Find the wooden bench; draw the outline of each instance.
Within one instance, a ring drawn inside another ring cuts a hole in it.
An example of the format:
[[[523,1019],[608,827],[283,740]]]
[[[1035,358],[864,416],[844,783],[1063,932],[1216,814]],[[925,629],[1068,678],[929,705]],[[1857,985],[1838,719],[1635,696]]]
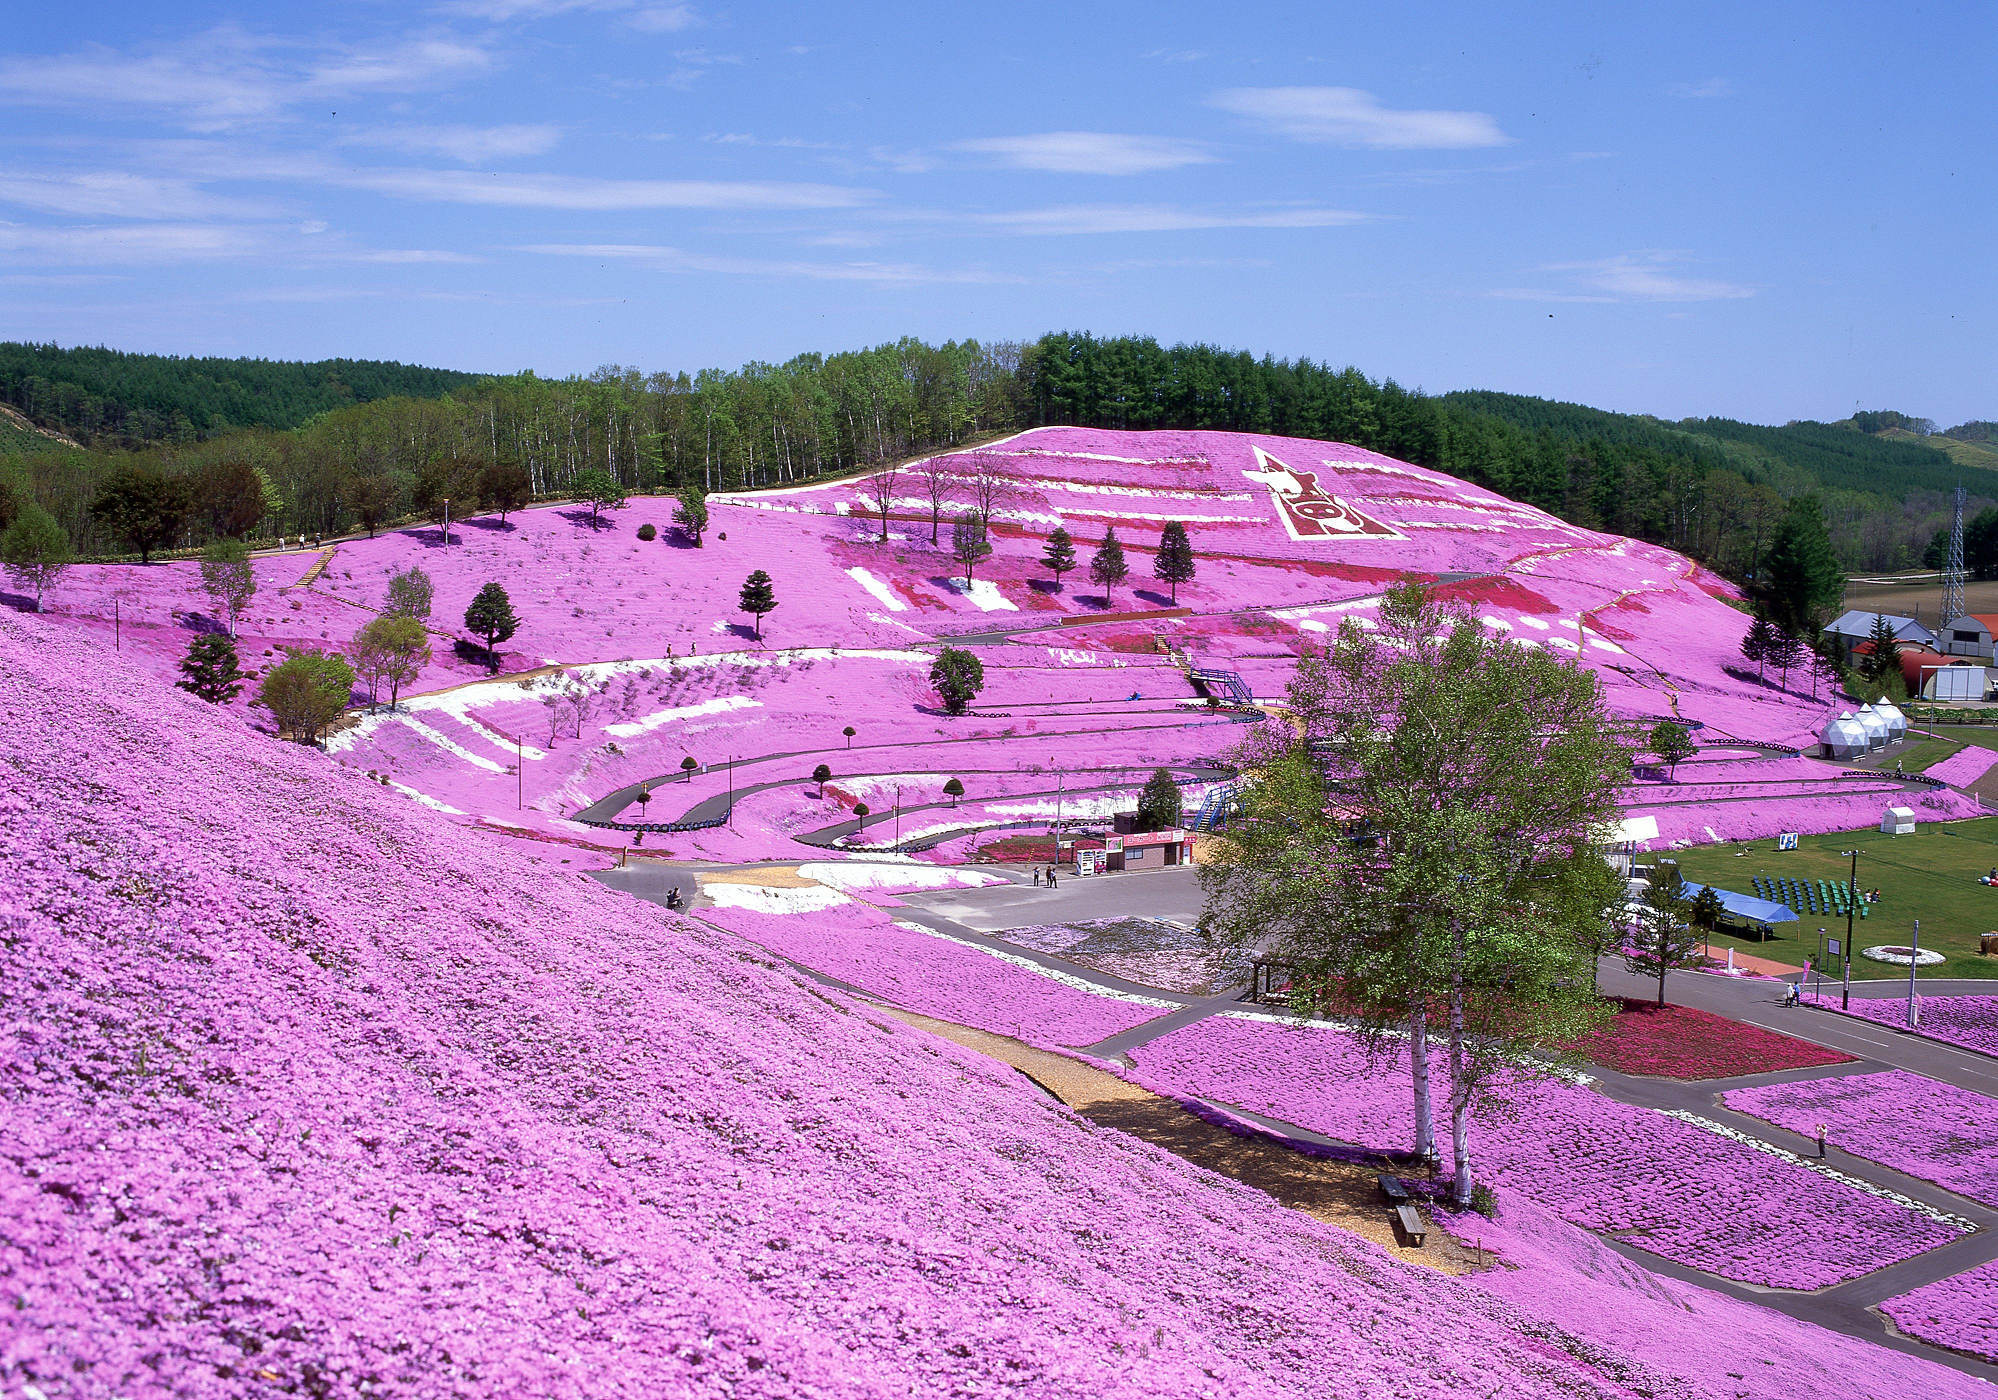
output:
[[[1413,1198],[1406,1185],[1399,1177],[1382,1174],[1377,1176],[1377,1186],[1381,1197],[1391,1205],[1398,1206],[1409,1204]]]
[[[1423,1248],[1426,1237],[1427,1225],[1414,1205],[1402,1204],[1394,1207],[1392,1218],[1401,1241],[1405,1247]]]

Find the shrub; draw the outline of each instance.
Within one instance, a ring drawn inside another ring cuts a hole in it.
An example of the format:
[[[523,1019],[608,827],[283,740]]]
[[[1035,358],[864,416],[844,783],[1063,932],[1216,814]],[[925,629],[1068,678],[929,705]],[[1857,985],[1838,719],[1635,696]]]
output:
[[[645,523],[638,526],[637,536],[640,540],[649,542],[657,538],[657,531],[655,526],[650,523]]]
[[[287,734],[302,743],[314,743],[347,705],[356,678],[349,664],[337,654],[287,648],[287,659],[269,671],[259,685],[257,703],[271,711],[281,735]]]

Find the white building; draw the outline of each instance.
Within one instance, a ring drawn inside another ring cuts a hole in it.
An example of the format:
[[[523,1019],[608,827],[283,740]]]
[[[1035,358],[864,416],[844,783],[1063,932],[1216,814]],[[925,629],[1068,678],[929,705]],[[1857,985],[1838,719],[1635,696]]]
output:
[[[1853,647],[1859,643],[1871,640],[1877,619],[1884,619],[1893,630],[1893,638],[1896,643],[1917,644],[1924,647],[1936,647],[1938,638],[1932,631],[1914,619],[1902,616],[1854,610],[1846,612],[1825,627],[1824,634],[1835,639],[1843,659],[1849,660]]]
[[[1850,712],[1845,712],[1825,726],[1820,737],[1822,756],[1829,759],[1849,759],[1865,754],[1870,746],[1865,728],[1857,723]]]
[[[1989,660],[1994,656],[1994,640],[1998,640],[1998,614],[1967,614],[1946,621],[1937,644],[1937,650],[1947,655],[1980,657]]]
[[[1877,749],[1885,746],[1889,741],[1887,724],[1877,713],[1872,705],[1863,705],[1854,716],[1854,720],[1865,732],[1868,749]]]

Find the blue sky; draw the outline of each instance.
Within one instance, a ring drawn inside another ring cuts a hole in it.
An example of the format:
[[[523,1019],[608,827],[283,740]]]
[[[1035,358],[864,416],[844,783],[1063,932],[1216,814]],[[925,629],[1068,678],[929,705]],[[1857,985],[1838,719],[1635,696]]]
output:
[[[1872,5],[877,4],[728,6],[658,0],[441,0],[434,4],[81,4],[16,7],[0,55],[0,336],[186,353],[386,357],[478,370],[698,369],[897,338],[1029,338],[1051,328],[1143,333],[1326,360],[1429,389],[1491,387],[1674,417],[1713,413],[1771,422],[1889,406],[1939,419],[1998,418],[1993,235],[1998,8],[1974,3],[1891,12]]]

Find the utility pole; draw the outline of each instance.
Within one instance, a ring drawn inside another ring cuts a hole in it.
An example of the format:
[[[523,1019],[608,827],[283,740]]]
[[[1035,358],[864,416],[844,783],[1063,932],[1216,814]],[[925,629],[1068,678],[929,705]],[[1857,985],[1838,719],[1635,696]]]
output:
[[[1916,993],[1916,975],[1920,951],[1919,946],[1919,919],[1915,919],[1913,926],[1910,948],[1908,999],[1906,1014],[1906,1026],[1911,1031],[1918,1029],[1918,1019]]]
[[[517,811],[524,807],[524,741],[518,731],[516,735],[517,753]]]
[[[443,518],[443,528],[442,541],[443,545],[448,546],[450,532],[449,497],[442,498]]]
[[[902,804],[902,786],[897,785],[896,790],[894,826],[894,845],[897,850],[900,844],[899,829]]]
[[[1854,905],[1858,895],[1856,883],[1856,863],[1858,851],[1854,849],[1844,853],[1851,857],[1851,870],[1848,887],[1848,926],[1843,958],[1844,970],[1842,993],[1842,1010],[1849,1010],[1850,960],[1853,935]]]
[[[733,767],[735,760],[735,755],[730,755],[728,759],[727,768],[728,792],[726,816],[728,826],[732,831],[733,801]]]

